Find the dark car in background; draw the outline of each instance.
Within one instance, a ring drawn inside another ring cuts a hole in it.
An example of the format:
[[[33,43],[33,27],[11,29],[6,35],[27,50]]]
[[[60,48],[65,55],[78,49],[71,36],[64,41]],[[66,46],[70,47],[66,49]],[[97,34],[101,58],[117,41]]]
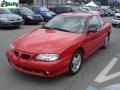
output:
[[[14,8],[10,9],[12,12],[21,16],[22,16],[24,23],[25,24],[38,24],[43,21],[43,19],[41,15],[37,14],[36,14],[30,9],[26,7],[20,7],[18,8]]]
[[[106,13],[103,11],[99,11],[99,15],[102,16],[106,16]]]
[[[114,16],[115,14],[115,12],[110,9],[100,9],[105,12],[107,16]]]
[[[103,17],[107,16],[107,14],[104,10],[100,9],[98,9],[99,15],[101,16],[105,16]]]
[[[56,14],[67,13],[75,11],[71,8],[73,7],[67,6],[58,6],[60,5],[56,6],[50,9],[53,10]]]
[[[4,8],[0,8],[0,27],[19,27],[21,25],[23,21],[21,16],[14,14],[9,10]]]
[[[120,13],[120,9],[115,9],[115,11],[114,9],[115,13]]]
[[[41,15],[46,23],[48,21],[51,19],[55,16],[56,16],[56,13],[55,13],[47,8],[48,7],[36,5],[33,5],[31,9],[36,13]]]

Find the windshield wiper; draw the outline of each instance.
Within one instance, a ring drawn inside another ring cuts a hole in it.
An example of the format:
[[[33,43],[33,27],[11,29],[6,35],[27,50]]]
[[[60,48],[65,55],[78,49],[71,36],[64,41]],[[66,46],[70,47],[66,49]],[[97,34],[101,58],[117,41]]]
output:
[[[71,31],[70,31],[60,28],[55,27],[55,28],[44,26],[43,27],[43,28],[48,29],[55,29],[61,31],[67,32],[76,33]]]
[[[53,28],[51,29],[56,29],[60,31],[70,32],[72,32],[61,28]]]
[[[44,25],[43,28],[46,29],[53,29]]]

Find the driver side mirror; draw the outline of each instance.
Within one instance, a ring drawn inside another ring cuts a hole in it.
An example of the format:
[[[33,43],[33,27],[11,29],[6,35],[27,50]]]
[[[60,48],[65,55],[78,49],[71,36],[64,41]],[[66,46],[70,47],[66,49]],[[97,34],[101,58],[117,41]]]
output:
[[[88,33],[90,32],[94,33],[97,32],[97,25],[90,25],[89,28]]]

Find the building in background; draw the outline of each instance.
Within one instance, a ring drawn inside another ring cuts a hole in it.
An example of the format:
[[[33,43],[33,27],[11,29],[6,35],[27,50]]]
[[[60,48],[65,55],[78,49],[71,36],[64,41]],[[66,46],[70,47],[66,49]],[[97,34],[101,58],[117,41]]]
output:
[[[120,0],[108,0],[108,3],[110,7],[119,8],[120,8]]]
[[[34,0],[33,3],[36,4],[42,5],[45,6],[43,5],[49,6],[62,5],[66,5],[67,3],[68,1],[68,3],[72,1],[70,0]]]
[[[33,0],[19,0],[21,4],[33,4]]]

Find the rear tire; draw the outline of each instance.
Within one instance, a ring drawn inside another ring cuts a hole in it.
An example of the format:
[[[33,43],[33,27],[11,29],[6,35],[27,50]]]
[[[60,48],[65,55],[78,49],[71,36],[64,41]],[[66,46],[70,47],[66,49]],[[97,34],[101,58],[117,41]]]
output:
[[[73,55],[71,62],[69,66],[69,75],[74,75],[78,73],[82,65],[83,59],[83,55],[81,51],[79,50],[77,50]]]

